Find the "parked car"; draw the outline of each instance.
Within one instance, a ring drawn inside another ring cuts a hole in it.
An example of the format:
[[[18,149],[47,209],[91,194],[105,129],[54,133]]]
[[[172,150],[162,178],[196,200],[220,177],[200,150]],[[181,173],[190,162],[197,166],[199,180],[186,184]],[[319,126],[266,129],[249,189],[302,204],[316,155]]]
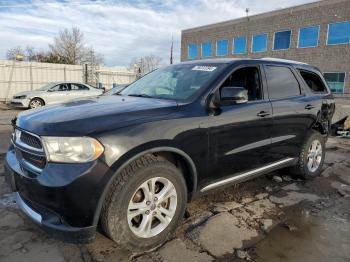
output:
[[[48,105],[60,103],[73,99],[99,95],[103,93],[103,91],[82,83],[74,82],[56,82],[54,83],[50,83],[36,90],[22,92],[15,94],[10,102],[12,106],[26,108],[36,108]]]
[[[118,93],[129,85],[125,84],[119,84],[115,86],[114,87],[107,91],[103,94],[105,96],[114,95]]]
[[[103,230],[111,239],[131,250],[146,250],[156,247],[168,239],[184,216],[186,204],[194,198],[213,190],[234,184],[282,168],[290,168],[293,173],[308,179],[320,175],[325,157],[325,145],[335,107],[333,97],[320,71],[315,67],[298,62],[270,59],[214,59],[186,62],[161,68],[132,83],[117,96],[101,96],[30,111],[23,112],[13,121],[14,129],[11,145],[6,156],[7,179],[16,193],[18,205],[26,214],[43,228],[57,237],[68,241],[85,242],[93,240],[99,220]]]

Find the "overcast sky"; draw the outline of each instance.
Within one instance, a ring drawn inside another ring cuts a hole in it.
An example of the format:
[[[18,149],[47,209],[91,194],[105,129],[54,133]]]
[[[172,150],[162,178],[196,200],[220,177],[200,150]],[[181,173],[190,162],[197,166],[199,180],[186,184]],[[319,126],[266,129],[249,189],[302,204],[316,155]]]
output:
[[[109,66],[120,66],[129,65],[131,58],[153,54],[162,57],[165,63],[168,63],[172,34],[174,38],[174,59],[179,62],[181,30],[202,25],[228,20],[244,16],[246,7],[250,8],[250,14],[255,14],[315,1],[315,0],[186,0],[179,1],[171,0],[91,1],[32,1],[0,0],[0,59],[4,59],[8,49],[19,45],[23,47],[30,46],[38,50],[46,50],[48,45],[59,30],[76,25],[83,31],[87,43],[93,47],[104,56],[105,64]]]

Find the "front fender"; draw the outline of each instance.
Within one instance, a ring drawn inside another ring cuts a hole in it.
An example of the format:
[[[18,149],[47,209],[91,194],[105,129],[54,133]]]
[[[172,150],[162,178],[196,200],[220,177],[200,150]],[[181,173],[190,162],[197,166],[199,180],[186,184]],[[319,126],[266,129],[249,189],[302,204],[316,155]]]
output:
[[[139,146],[129,151],[123,155],[112,164],[109,172],[105,176],[103,184],[104,189],[99,200],[96,212],[94,218],[94,224],[98,223],[99,218],[103,203],[106,195],[114,178],[127,166],[135,160],[146,154],[158,152],[167,152],[176,154],[182,157],[190,168],[191,175],[193,180],[193,185],[192,192],[196,192],[197,188],[197,170],[195,164],[187,153],[171,144],[171,141],[154,141]]]

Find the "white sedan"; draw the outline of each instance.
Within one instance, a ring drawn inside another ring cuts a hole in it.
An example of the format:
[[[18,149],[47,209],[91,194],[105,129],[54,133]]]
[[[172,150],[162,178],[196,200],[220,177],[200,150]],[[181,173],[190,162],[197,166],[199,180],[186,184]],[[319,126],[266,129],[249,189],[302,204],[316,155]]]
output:
[[[36,90],[23,92],[18,93],[14,95],[11,101],[11,105],[16,107],[29,108],[36,108],[48,105],[60,103],[73,99],[95,96],[101,95],[104,91],[101,89],[97,89],[91,86],[82,83],[68,82],[57,82],[53,83],[50,83]]]

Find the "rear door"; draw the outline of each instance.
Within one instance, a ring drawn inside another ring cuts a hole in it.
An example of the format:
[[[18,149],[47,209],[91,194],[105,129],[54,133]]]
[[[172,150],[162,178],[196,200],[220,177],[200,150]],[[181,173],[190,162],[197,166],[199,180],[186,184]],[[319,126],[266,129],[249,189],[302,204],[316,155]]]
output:
[[[305,95],[305,90],[304,90],[297,71],[292,66],[269,64],[264,66],[265,73],[269,96],[272,105],[273,115],[273,126],[271,136],[271,154],[274,160],[276,161],[291,157],[294,158],[298,156],[301,147],[307,135],[314,120],[314,115],[310,110],[312,106],[310,103],[310,97]]]

